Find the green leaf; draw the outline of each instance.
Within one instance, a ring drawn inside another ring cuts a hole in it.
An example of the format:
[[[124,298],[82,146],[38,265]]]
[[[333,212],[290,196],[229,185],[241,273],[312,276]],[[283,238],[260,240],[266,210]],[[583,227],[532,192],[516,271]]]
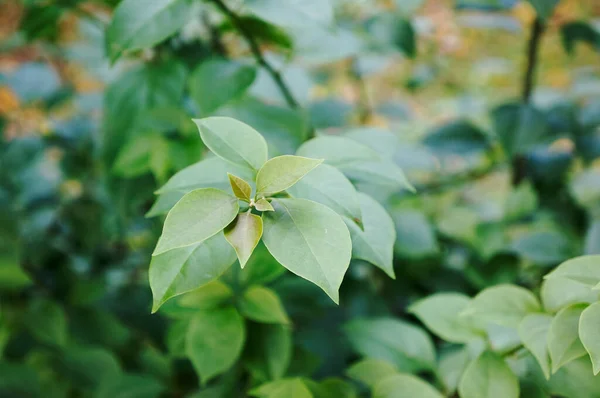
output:
[[[592,287],[596,286],[600,281],[600,255],[590,255],[586,256],[582,256],[571,259],[562,263],[550,273],[545,276],[546,279],[555,278],[566,278],[586,285]]]
[[[249,202],[251,198],[252,188],[249,183],[242,179],[234,175],[227,173],[232,190],[235,196],[240,199]]]
[[[549,19],[552,15],[557,4],[558,4],[559,0],[528,0],[529,2],[534,8],[538,17],[544,20]]]
[[[577,41],[585,42],[598,51],[600,51],[600,33],[592,24],[579,21],[575,21],[560,25],[560,30],[563,47],[568,54],[574,55]]]
[[[231,186],[228,182],[227,174],[231,173],[245,180],[249,180],[253,179],[253,175],[245,169],[231,164],[218,157],[210,157],[187,167],[177,173],[170,178],[165,185],[160,188],[156,193],[163,194],[170,192],[182,192],[186,193],[194,189],[201,188],[208,188],[210,187],[225,190]]]
[[[512,250],[528,260],[536,264],[547,265],[554,265],[570,257],[573,252],[571,241],[565,234],[557,230],[556,231],[548,230],[550,231],[527,232],[514,241],[511,245]]]
[[[315,23],[323,25],[331,25],[333,22],[333,8],[330,0],[305,0],[301,1],[291,0],[248,0],[246,5],[250,11],[258,17],[275,25],[281,26],[285,28],[292,27],[306,27],[307,23]]]
[[[243,268],[260,240],[263,232],[263,222],[260,216],[255,215],[249,212],[245,212],[238,215],[234,221],[225,229],[225,237],[230,244],[235,250],[241,267]]]
[[[288,155],[278,156],[267,161],[258,172],[256,180],[257,188],[257,195],[265,195],[269,196],[276,193],[283,191],[292,186],[301,179],[308,173],[324,161],[323,160],[313,159],[297,156]]]
[[[356,190],[350,181],[338,170],[334,167],[327,164],[322,164],[306,175],[294,185],[287,190],[292,196],[310,200],[323,204],[340,214],[354,220],[361,220],[361,210]]]
[[[276,211],[263,213],[264,229],[263,241],[275,259],[292,272],[314,283],[321,288],[338,304],[339,298],[338,291],[345,273],[349,265],[352,247],[350,235],[346,226],[340,216],[326,206],[310,201],[302,199],[275,199],[271,202]]]
[[[279,398],[283,397],[298,398],[313,398],[313,395],[303,381],[299,378],[294,378],[292,379],[284,379],[275,381],[265,384],[253,389],[248,393],[252,396],[262,398]]]
[[[519,155],[524,154],[543,142],[548,138],[548,124],[545,116],[542,112],[530,105],[525,105],[518,103],[509,103],[498,107],[491,111],[491,115],[495,131],[506,153],[512,157]]]
[[[370,262],[381,269],[392,278],[395,278],[393,266],[393,254],[394,244],[396,240],[396,233],[393,221],[385,209],[375,200],[363,193],[359,193],[358,196],[361,208],[362,220],[362,229],[357,225],[355,221],[344,218],[351,235],[352,243],[352,257]]]
[[[369,387],[372,388],[380,381],[390,376],[397,374],[398,372],[395,366],[388,362],[383,360],[373,359],[365,359],[352,365],[346,372],[347,376],[355,380],[363,383]]]
[[[415,32],[412,24],[410,20],[406,19],[399,19],[396,23],[394,35],[394,43],[403,53],[403,54],[409,58],[415,58],[417,51],[417,44]]]
[[[257,322],[268,323],[289,323],[289,319],[277,294],[270,289],[260,286],[250,286],[244,293],[239,304],[240,312],[246,317]]]
[[[517,220],[534,212],[538,206],[538,200],[537,195],[531,183],[527,181],[523,182],[512,191],[510,193],[505,206],[505,218],[509,220]]]
[[[211,59],[201,63],[193,72],[190,78],[189,84],[191,96],[198,106],[201,115],[208,116],[216,110],[230,101],[241,96],[252,84],[256,77],[256,67],[249,65],[245,65],[234,61],[222,59]]]
[[[259,200],[255,202],[255,208],[259,211],[275,211],[275,210],[268,200],[264,198],[260,198]]]
[[[211,188],[201,188],[193,191],[185,195],[171,210],[166,217],[161,237],[160,237],[153,255],[155,256],[173,249],[184,247],[204,241],[224,229],[236,216],[239,210],[238,199],[222,191]]]
[[[438,252],[439,248],[433,227],[429,221],[423,213],[419,211],[410,209],[403,209],[392,212],[392,216],[396,227],[396,236],[395,251],[400,257],[417,258],[421,258],[431,256]]]
[[[338,378],[329,378],[317,383],[308,379],[303,380],[313,395],[314,398],[330,398],[334,397],[339,398],[359,398],[355,386],[346,381]]]
[[[555,313],[568,306],[581,303],[592,303],[600,299],[600,291],[593,290],[590,286],[569,279],[557,277],[553,277],[544,280],[542,284],[540,294],[544,308],[547,312]]]
[[[257,247],[248,262],[245,268],[241,270],[240,281],[244,286],[257,285],[270,283],[280,277],[284,273],[286,273],[286,269],[277,262],[262,242]]]
[[[61,372],[76,384],[85,386],[93,390],[110,380],[114,380],[122,372],[119,363],[115,357],[110,351],[100,348],[92,348],[80,346],[68,346],[62,350],[60,360],[57,365]]]
[[[232,306],[219,309],[200,312],[192,318],[187,332],[185,344],[186,352],[200,378],[203,385],[216,376],[225,372],[236,362],[240,355],[245,341],[245,327],[243,319]]]
[[[57,347],[66,346],[68,336],[66,315],[62,307],[51,301],[34,301],[25,316],[25,322],[28,330],[39,342]]]
[[[518,332],[523,344],[532,354],[536,359],[542,370],[546,379],[550,379],[550,359],[548,347],[548,335],[552,320],[552,316],[545,314],[529,314],[521,322],[518,329]]]
[[[108,380],[100,385],[93,398],[158,398],[166,389],[162,383],[154,378],[146,375],[128,374],[122,374]]]
[[[467,345],[459,349],[450,349],[442,351],[440,354],[438,370],[439,376],[442,381],[446,391],[449,395],[454,393],[458,387],[461,378],[466,368],[470,362],[470,357]]]
[[[469,297],[459,293],[437,293],[420,300],[410,306],[409,310],[435,334],[447,341],[458,343],[466,343],[480,337],[484,334],[481,330],[477,329],[469,317],[460,315],[468,306],[471,300]]]
[[[387,361],[397,366],[400,371],[413,372],[424,370],[430,370],[435,368],[435,351],[430,337],[421,329],[408,323],[399,320],[388,318],[379,318],[377,319],[361,319],[353,320],[344,327],[345,333],[354,349],[359,353],[367,357]]]
[[[202,119],[192,119],[198,127],[202,140],[207,147],[216,155],[225,160],[253,171],[260,169],[267,160],[268,156],[267,144],[263,137],[258,132],[248,125],[234,119],[227,117],[209,117]]]
[[[373,393],[373,398],[403,398],[408,397],[431,398],[444,398],[441,393],[421,379],[412,375],[406,374],[395,374],[397,375],[390,376],[380,381],[374,386]]]
[[[149,272],[149,280],[153,295],[153,304],[152,313],[156,312],[163,303],[171,298],[196,289],[215,279],[235,262],[235,253],[223,237],[220,233],[199,243],[185,247],[168,251],[162,254],[152,257]]]
[[[485,351],[468,366],[463,375],[459,387],[460,398],[519,398],[519,383],[516,376],[501,357],[489,351]]]
[[[440,155],[469,155],[486,151],[490,148],[491,144],[488,136],[479,128],[467,120],[460,119],[458,120],[443,124],[427,134],[423,142],[427,146]]]
[[[596,302],[585,309],[581,314],[579,322],[579,337],[584,347],[590,356],[593,366],[594,375],[597,375],[600,371],[600,302]]]
[[[508,327],[517,328],[522,319],[527,315],[531,313],[540,312],[541,308],[537,299],[531,292],[521,287],[512,285],[499,285],[485,289],[473,298],[467,308],[463,311],[463,315],[471,315],[483,321],[494,323]]]
[[[571,362],[563,367],[556,373],[552,377],[548,382],[548,390],[551,394],[563,397],[581,397],[592,398],[600,396],[600,376],[594,376],[591,368],[590,361],[587,357],[582,357]]]
[[[246,348],[244,363],[249,369],[252,375],[259,380],[266,381],[279,379],[284,376],[289,366],[292,356],[292,334],[290,329],[287,325],[271,324],[252,324],[249,330],[249,339]]]
[[[297,154],[302,156],[325,159],[325,163],[335,166],[350,179],[374,184],[414,190],[402,171],[395,163],[379,154],[371,148],[361,143],[345,137],[323,135],[308,141],[298,149]]]
[[[113,62],[121,56],[124,51],[140,50],[157,44],[175,33],[187,22],[190,16],[191,5],[189,0],[158,0],[147,3],[140,7],[140,3],[136,0],[123,0],[115,10],[110,24],[107,29],[106,34],[109,57]]]
[[[559,368],[573,360],[584,355],[586,351],[579,338],[579,323],[581,314],[586,305],[574,305],[563,309],[557,313],[553,319],[548,332],[548,347],[552,365],[552,373],[555,373]]]

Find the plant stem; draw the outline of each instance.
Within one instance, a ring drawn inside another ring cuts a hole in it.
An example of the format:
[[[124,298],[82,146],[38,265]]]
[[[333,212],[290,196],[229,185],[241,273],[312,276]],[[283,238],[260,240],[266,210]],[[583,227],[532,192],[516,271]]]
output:
[[[293,95],[290,88],[286,85],[280,72],[276,69],[267,61],[263,55],[257,40],[246,27],[238,16],[221,0],[212,0],[215,5],[227,16],[238,31],[244,38],[248,44],[253,55],[258,64],[262,66],[270,75],[278,87],[285,99],[289,107],[294,108],[298,108],[299,104]]]

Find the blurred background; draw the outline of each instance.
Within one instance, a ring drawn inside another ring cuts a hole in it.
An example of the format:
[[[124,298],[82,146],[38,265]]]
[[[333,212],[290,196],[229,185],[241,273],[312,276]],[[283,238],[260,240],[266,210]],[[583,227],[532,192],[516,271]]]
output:
[[[393,158],[417,189],[416,194],[358,184],[389,209],[396,226],[396,281],[359,261],[353,262],[341,288],[341,307],[334,306],[319,289],[286,272],[260,251],[245,273],[278,292],[295,325],[292,358],[287,374],[319,378],[339,375],[356,354],[341,336],[341,324],[356,317],[386,315],[406,317],[406,305],[432,292],[450,290],[472,294],[496,283],[517,283],[534,289],[548,269],[575,255],[600,253],[600,4],[597,0],[524,1],[503,0],[332,0],[335,27],[314,27],[282,5],[247,13],[244,0],[222,2],[238,15],[253,39],[241,34],[214,1],[191,1],[179,20],[155,23],[165,33],[158,44],[117,54],[105,36],[118,0],[3,0],[0,9],[0,396],[15,397],[184,397],[233,396],[202,390],[177,337],[186,320],[176,307],[150,315],[152,299],[147,276],[148,265],[166,213],[178,198],[153,193],[177,171],[202,159],[206,151],[190,118],[212,115],[230,115],[255,127],[267,137],[272,155],[291,153],[311,134],[350,132]],[[381,141],[382,130],[394,133]],[[233,81],[247,81],[235,87],[226,84]]]

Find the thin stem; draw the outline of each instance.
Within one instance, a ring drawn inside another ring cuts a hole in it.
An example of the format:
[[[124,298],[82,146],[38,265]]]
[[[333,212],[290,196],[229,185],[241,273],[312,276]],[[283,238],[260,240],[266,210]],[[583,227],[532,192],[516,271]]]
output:
[[[545,28],[544,22],[541,18],[537,17],[532,24],[530,36],[527,51],[527,64],[523,84],[522,100],[525,104],[529,103],[534,86],[535,75],[538,62],[538,56],[540,44]]]
[[[229,18],[238,31],[244,38],[248,44],[253,55],[258,64],[260,65],[269,73],[284,97],[288,105],[292,108],[298,108],[299,104],[293,95],[290,89],[283,80],[281,73],[277,70],[267,61],[263,55],[257,40],[247,28],[236,14],[221,0],[212,0],[215,5]]]

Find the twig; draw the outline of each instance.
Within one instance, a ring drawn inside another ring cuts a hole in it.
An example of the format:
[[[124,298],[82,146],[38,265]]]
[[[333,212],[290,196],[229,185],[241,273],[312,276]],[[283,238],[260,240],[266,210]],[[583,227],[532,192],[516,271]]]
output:
[[[229,18],[238,31],[244,38],[248,44],[253,55],[257,62],[269,73],[283,95],[288,105],[292,108],[298,108],[299,104],[294,97],[289,87],[286,85],[280,72],[273,67],[264,57],[257,41],[250,31],[248,31],[243,23],[237,15],[224,4],[223,0],[212,0],[215,5]]]
[[[527,64],[523,84],[523,88],[522,97],[523,103],[528,104],[530,101],[531,94],[534,86],[535,73],[537,68],[539,47],[545,29],[545,25],[541,18],[537,17],[533,22],[527,50]]]

